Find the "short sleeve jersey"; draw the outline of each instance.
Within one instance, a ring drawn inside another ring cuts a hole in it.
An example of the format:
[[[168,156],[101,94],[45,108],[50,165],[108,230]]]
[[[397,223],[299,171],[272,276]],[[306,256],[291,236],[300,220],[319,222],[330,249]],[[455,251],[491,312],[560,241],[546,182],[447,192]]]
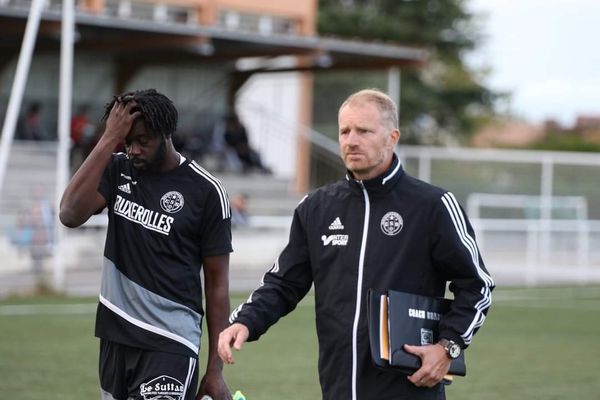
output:
[[[203,257],[222,255],[232,252],[230,220],[231,213],[227,194],[220,181],[193,161],[185,160],[176,168],[167,172],[139,172],[131,166],[124,154],[115,154],[105,170],[98,190],[106,200],[109,220],[105,246],[101,288],[96,323],[96,336],[135,347],[194,356],[198,354],[203,314],[200,272]]]

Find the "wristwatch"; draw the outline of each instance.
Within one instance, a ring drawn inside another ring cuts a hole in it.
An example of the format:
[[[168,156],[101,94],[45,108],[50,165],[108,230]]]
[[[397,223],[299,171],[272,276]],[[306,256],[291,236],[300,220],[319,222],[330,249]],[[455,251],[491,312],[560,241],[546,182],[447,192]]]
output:
[[[437,343],[441,345],[443,347],[447,354],[450,359],[455,359],[459,357],[462,351],[462,350],[459,344],[451,340],[445,339],[446,338],[441,338]]]

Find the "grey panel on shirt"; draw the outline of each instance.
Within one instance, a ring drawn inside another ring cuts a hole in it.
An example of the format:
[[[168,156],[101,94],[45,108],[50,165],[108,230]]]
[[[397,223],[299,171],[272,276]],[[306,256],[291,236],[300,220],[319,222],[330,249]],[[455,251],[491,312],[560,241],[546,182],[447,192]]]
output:
[[[129,279],[119,271],[113,262],[105,257],[103,266],[100,296],[100,302],[112,311],[129,322],[141,328],[179,342],[190,348],[197,354],[201,333],[201,315],[188,307],[163,297],[146,289]]]

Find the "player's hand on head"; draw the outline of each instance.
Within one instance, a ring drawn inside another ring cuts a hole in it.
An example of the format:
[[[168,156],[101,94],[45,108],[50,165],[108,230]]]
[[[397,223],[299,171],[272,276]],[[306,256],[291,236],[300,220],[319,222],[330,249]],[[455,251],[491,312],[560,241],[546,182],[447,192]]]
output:
[[[117,97],[106,121],[105,135],[114,137],[121,141],[124,140],[131,129],[134,121],[141,115],[141,111],[139,109],[133,110],[137,105],[133,98],[123,97]]]
[[[232,347],[237,350],[241,350],[249,335],[249,329],[244,325],[239,323],[235,323],[221,332],[219,336],[218,347],[218,352],[221,359],[228,364],[233,364],[234,360],[231,349]]]

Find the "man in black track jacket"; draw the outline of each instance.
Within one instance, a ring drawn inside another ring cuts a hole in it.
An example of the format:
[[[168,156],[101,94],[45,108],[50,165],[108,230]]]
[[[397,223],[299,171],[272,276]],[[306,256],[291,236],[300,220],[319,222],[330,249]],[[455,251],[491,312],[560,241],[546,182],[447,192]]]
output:
[[[346,179],[320,188],[306,196],[295,210],[288,244],[248,301],[237,308],[230,317],[231,326],[221,333],[218,347],[221,358],[228,363],[233,363],[231,348],[240,349],[246,340],[256,340],[281,317],[292,311],[314,283],[317,331],[319,343],[319,375],[324,399],[412,399],[445,399],[444,385],[440,383],[448,370],[453,352],[466,348],[483,322],[490,305],[494,284],[482,261],[471,226],[452,193],[418,180],[406,174],[393,151],[400,137],[395,104],[384,94],[375,90],[364,90],[351,95],[339,110],[339,138],[341,154],[348,171]],[[454,295],[451,310],[440,320],[439,343],[423,346],[405,346],[405,350],[422,358],[422,367],[410,376],[378,369],[371,360],[366,315],[366,294],[369,287],[381,292],[390,289],[430,296],[444,297],[447,280]]]

